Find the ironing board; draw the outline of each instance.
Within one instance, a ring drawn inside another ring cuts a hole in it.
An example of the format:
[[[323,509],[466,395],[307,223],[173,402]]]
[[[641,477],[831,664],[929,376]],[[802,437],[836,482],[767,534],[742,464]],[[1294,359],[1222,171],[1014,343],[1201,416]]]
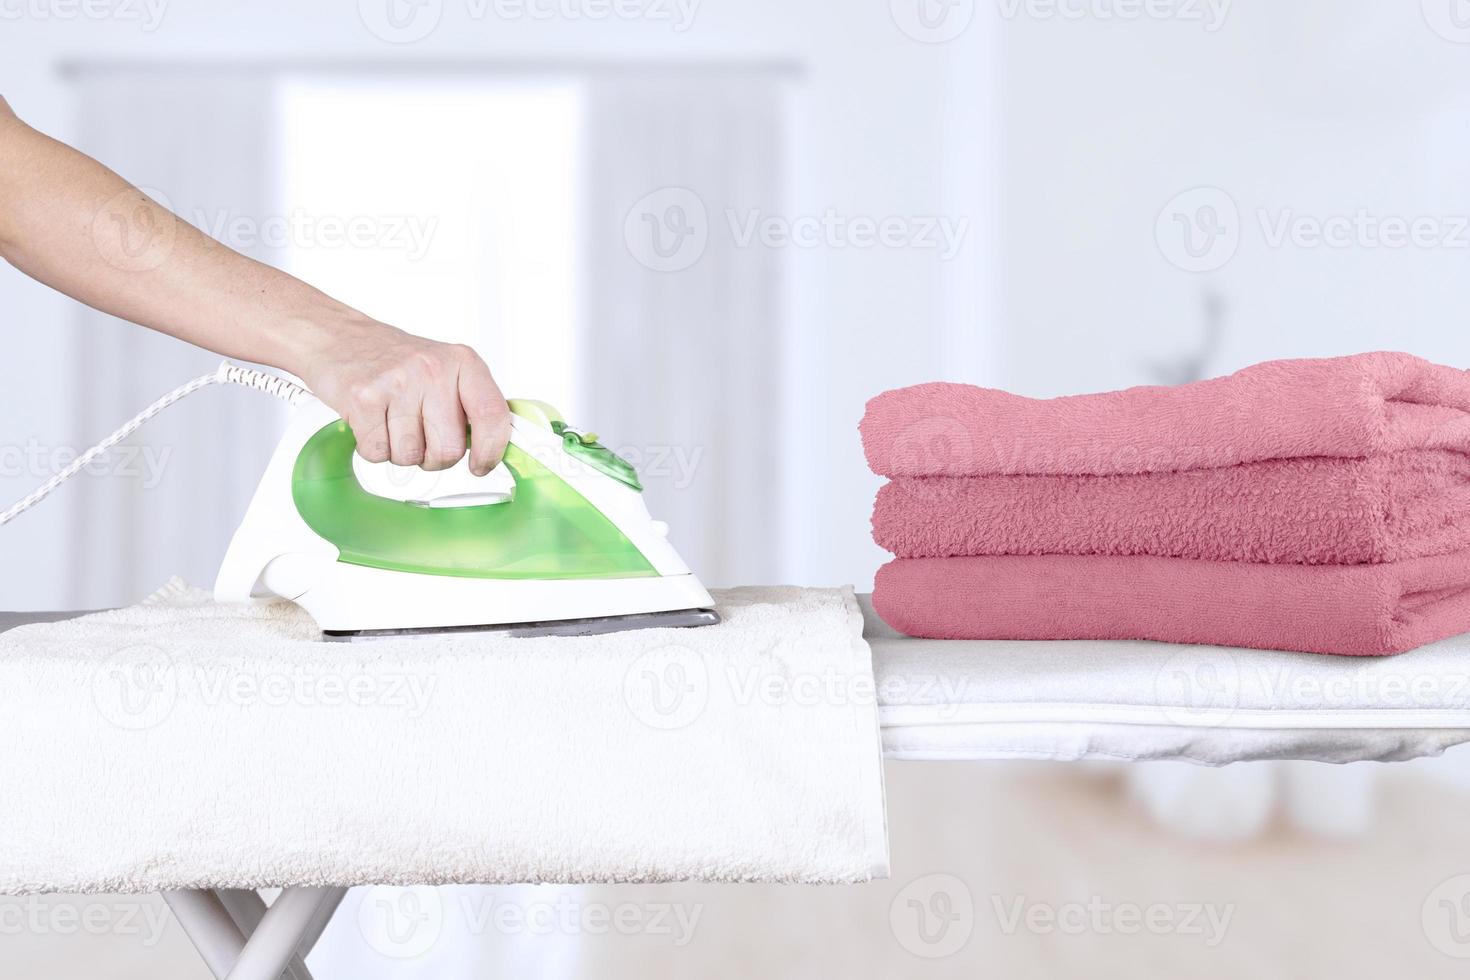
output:
[[[1393,658],[1341,659],[1309,655],[1144,643],[936,641],[902,637],[880,621],[862,595],[866,637],[872,650],[885,757],[898,760],[1099,759],[1130,761],[1173,759],[1214,765],[1259,759],[1396,760],[1432,755],[1470,739],[1470,636],[1451,640]],[[237,980],[311,980],[304,960],[346,893],[344,887],[286,887],[269,908],[254,890],[202,889],[167,892],[164,898],[215,977]],[[0,632],[19,625],[67,619],[81,613],[0,613]]]

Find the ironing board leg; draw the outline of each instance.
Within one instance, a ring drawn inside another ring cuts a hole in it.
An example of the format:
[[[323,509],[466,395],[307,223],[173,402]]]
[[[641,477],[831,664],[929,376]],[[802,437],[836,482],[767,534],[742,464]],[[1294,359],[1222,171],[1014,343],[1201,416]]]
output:
[[[267,906],[257,891],[245,889],[219,889],[214,892],[242,934],[247,938],[252,935],[267,911]],[[283,980],[313,980],[303,961],[304,954],[299,953],[291,958],[282,975]]]
[[[190,890],[167,892],[163,896],[217,980],[312,980],[303,961],[344,896],[347,889],[294,887],[285,889],[269,909],[255,892],[240,890]]]
[[[340,898],[338,889],[323,887],[291,887],[284,890],[267,910],[226,976],[226,980],[277,980],[283,973],[314,924],[323,905]]]
[[[344,886],[324,889],[325,894],[314,916],[296,948],[296,954],[303,962],[321,936],[348,891]]]
[[[213,975],[220,980],[226,977],[245,945],[245,936],[215,892],[208,890],[178,890],[164,892],[163,896],[183,930],[198,951]]]

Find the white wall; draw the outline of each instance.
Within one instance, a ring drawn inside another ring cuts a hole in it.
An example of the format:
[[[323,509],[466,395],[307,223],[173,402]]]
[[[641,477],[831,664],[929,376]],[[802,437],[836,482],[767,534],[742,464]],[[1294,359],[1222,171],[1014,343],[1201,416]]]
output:
[[[1419,3],[1369,0],[1235,1],[1218,32],[1184,21],[1046,20],[1022,17],[1003,23],[1000,42],[1005,50],[1003,272],[1006,325],[1001,380],[1025,393],[1044,396],[1154,381],[1145,365],[1196,347],[1202,327],[1201,292],[1217,289],[1227,303],[1225,341],[1207,370],[1219,374],[1265,358],[1340,354],[1379,348],[1404,349],[1446,362],[1470,366],[1470,334],[1463,315],[1470,303],[1470,231],[1461,231],[1458,248],[1272,247],[1260,226],[1261,210],[1274,223],[1289,211],[1317,220],[1367,209],[1372,215],[1450,219],[1470,214],[1470,46],[1450,42],[1433,31]],[[1193,273],[1172,266],[1154,240],[1155,218],[1176,193],[1209,184],[1229,192],[1241,213],[1242,233],[1237,255],[1216,272]]]

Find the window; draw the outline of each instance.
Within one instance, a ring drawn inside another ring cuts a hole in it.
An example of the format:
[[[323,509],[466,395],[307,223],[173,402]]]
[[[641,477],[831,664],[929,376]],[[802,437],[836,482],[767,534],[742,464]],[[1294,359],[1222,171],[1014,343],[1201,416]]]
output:
[[[506,395],[545,399],[576,418],[578,286],[581,89],[577,81],[481,78],[379,79],[313,74],[285,78],[279,90],[281,129],[279,191],[287,270],[366,313],[419,334],[472,345],[487,359]]]

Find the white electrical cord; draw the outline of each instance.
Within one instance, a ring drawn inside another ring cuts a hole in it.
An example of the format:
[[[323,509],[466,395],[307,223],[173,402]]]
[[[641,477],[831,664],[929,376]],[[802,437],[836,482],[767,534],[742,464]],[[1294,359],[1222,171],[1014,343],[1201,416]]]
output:
[[[102,441],[85,452],[35,491],[0,514],[0,527],[33,507],[101,455],[108,451],[173,404],[205,387],[226,383],[252,388],[279,397],[294,406],[310,394],[305,388],[278,375],[242,367],[226,361],[214,372],[192,380],[154,402]]]

